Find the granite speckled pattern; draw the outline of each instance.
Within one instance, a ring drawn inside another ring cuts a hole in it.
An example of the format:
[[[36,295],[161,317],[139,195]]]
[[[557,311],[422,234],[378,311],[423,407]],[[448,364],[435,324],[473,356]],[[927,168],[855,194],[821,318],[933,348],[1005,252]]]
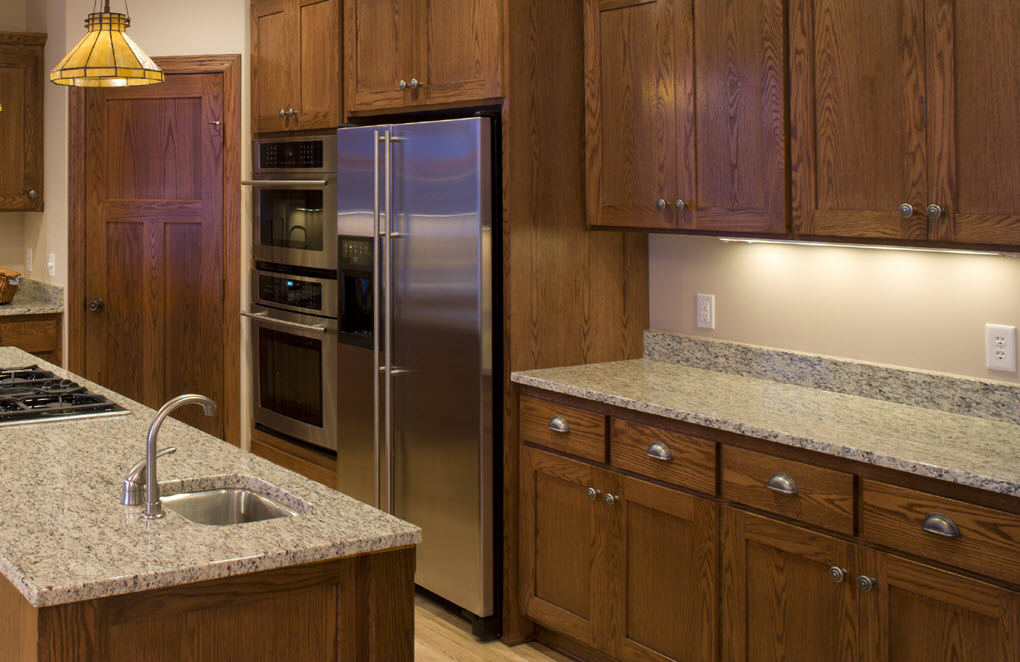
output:
[[[634,410],[974,487],[1020,497],[1020,429],[1018,425],[704,369],[646,359],[516,372],[512,374],[513,382]]]
[[[13,348],[0,348],[0,367],[17,367],[36,364],[73,379],[129,408],[131,415],[87,420],[0,427],[0,572],[37,607],[164,587],[412,545],[421,541],[421,529],[172,419],[165,421],[159,436],[159,447],[177,446],[177,453],[159,459],[158,477],[169,493],[227,486],[259,486],[259,480],[276,487],[268,495],[303,512],[296,516],[230,526],[209,526],[193,523],[169,510],[165,519],[149,522],[138,519],[141,508],[119,506],[123,474],[144,455],[145,436],[154,411]]]
[[[1012,423],[1020,425],[1020,384],[985,380],[790,351],[647,329],[644,334],[644,358],[693,367],[875,399]]]
[[[64,309],[64,295],[62,287],[44,283],[22,277],[20,286],[11,303],[0,305],[0,316],[35,314],[62,313]]]

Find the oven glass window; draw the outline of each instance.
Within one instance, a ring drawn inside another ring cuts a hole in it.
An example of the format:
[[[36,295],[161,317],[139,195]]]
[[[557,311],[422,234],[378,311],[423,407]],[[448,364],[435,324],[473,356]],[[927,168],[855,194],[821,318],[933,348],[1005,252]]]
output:
[[[260,188],[259,193],[259,243],[264,246],[315,251],[323,251],[323,189],[303,190]]]
[[[259,286],[258,297],[260,301],[285,305],[319,312],[323,310],[322,284],[283,276],[271,276],[260,274],[258,278]]]
[[[322,341],[263,327],[258,329],[259,339],[259,401],[262,408],[315,427],[323,427],[322,371]]]

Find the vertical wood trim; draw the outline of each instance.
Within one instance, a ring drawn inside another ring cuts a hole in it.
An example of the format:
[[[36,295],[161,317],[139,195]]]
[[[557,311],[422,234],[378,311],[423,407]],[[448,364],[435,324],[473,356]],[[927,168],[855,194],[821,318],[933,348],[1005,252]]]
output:
[[[68,326],[68,339],[64,365],[67,369],[78,374],[85,374],[85,278],[86,272],[84,239],[85,233],[85,130],[84,126],[86,99],[84,89],[72,87],[69,91],[68,140],[68,276],[68,286],[65,298],[65,310]]]
[[[791,0],[789,10],[789,109],[791,229],[794,234],[815,235],[815,224],[814,213],[816,196],[814,140],[815,136],[814,79],[814,21],[811,0]]]
[[[926,68],[928,82],[927,141],[930,146],[928,165],[928,204],[934,203],[942,206],[943,212],[939,218],[933,221],[929,219],[928,239],[939,241],[955,241],[954,223],[956,199],[956,125],[954,31],[954,0],[928,0],[925,15],[925,39],[927,51]]]
[[[223,130],[224,141],[222,154],[223,180],[223,271],[224,283],[223,306],[225,326],[224,331],[224,427],[226,441],[236,446],[241,444],[240,395],[241,332],[239,312],[241,308],[240,209],[241,149],[241,56],[236,54],[223,70]]]

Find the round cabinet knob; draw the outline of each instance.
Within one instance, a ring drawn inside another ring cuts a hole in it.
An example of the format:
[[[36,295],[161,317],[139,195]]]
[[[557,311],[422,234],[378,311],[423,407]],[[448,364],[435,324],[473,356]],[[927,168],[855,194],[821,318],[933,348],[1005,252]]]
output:
[[[611,507],[615,505],[619,501],[619,497],[608,493],[604,495],[603,500],[607,507]]]
[[[913,205],[908,203],[904,203],[899,206],[899,211],[900,215],[904,218],[909,218],[915,214],[916,210]]]
[[[933,203],[928,206],[926,210],[928,218],[932,220],[935,220],[941,217],[943,213],[943,209],[938,205]]]
[[[407,84],[404,80],[400,80],[398,84],[398,88],[401,92],[407,88]]]
[[[286,116],[286,112],[284,109],[280,109],[278,113],[279,117],[282,118]]]
[[[865,592],[869,592],[876,588],[877,584],[877,579],[863,575],[859,576],[857,581],[858,587],[861,591]]]
[[[677,198],[674,203],[674,208],[678,211],[684,211],[688,206],[684,200]]]
[[[419,87],[423,87],[423,84],[416,80],[417,79],[412,78],[410,82],[410,88],[413,90],[418,88]]]
[[[34,189],[28,191],[28,197],[32,199],[36,199],[38,196],[38,191]]]
[[[586,492],[587,498],[591,501],[595,501],[601,493],[600,491],[592,487],[588,487]]]
[[[657,200],[656,205],[656,209],[660,211],[665,210],[667,206],[666,200],[662,198],[661,198]]]
[[[289,117],[294,115],[297,113],[292,108],[288,108],[285,114]]]
[[[846,569],[840,568],[836,566],[830,567],[828,572],[830,577],[834,583],[838,584],[844,581],[848,573]]]
[[[104,301],[100,298],[94,298],[96,299],[89,300],[86,305],[87,309],[91,312],[96,313],[102,312],[105,306]]]

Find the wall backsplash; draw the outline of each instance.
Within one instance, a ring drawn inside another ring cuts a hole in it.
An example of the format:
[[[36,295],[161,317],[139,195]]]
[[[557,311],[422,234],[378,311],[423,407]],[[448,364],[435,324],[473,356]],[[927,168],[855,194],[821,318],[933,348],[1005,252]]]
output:
[[[714,238],[671,235],[649,235],[650,327],[679,333],[1008,382],[1020,382],[1016,374],[986,370],[984,350],[984,323],[1020,325],[1020,258],[812,246],[726,243]],[[695,325],[695,294],[715,294],[715,330],[700,329]]]

